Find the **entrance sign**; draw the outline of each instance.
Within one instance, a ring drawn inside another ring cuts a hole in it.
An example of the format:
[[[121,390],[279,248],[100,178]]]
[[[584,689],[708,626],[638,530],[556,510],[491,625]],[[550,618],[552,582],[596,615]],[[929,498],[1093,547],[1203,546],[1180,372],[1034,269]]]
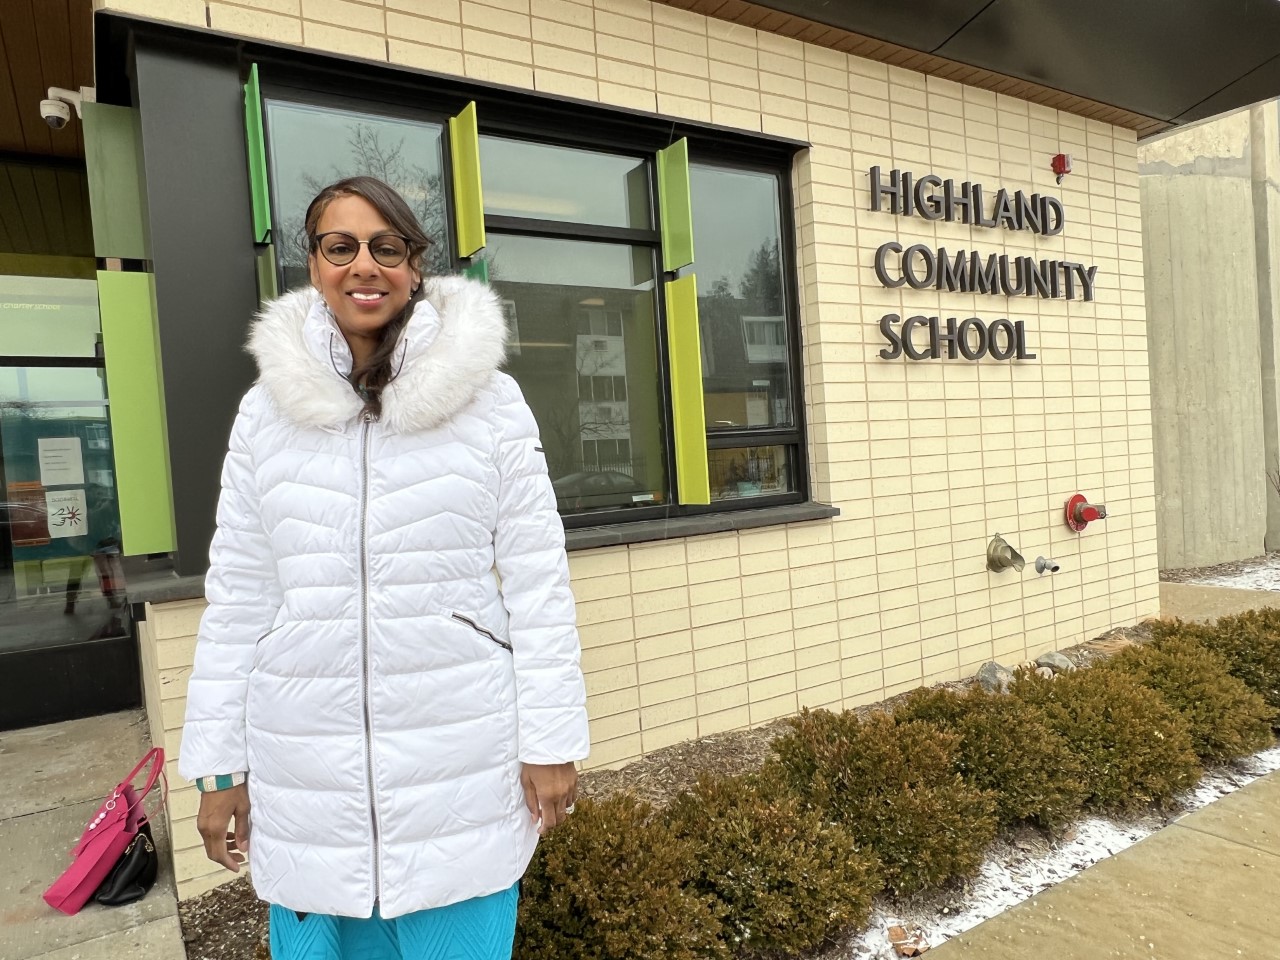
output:
[[[924,244],[903,245],[893,240],[878,246],[873,265],[877,278],[885,288],[909,287],[967,294],[1094,300],[1098,266],[1067,260],[964,250],[933,249]],[[878,165],[869,169],[872,212],[886,210],[895,215],[1033,233],[1049,238],[1060,234],[1066,222],[1065,208],[1056,197],[999,189],[988,204],[981,184],[943,179],[931,173],[921,177],[894,168],[885,180]],[[889,345],[878,353],[882,359],[892,360],[905,356],[908,360],[959,359],[1031,360],[1037,356],[1029,350],[1025,323],[1002,318],[989,322],[975,316],[965,319],[887,314],[880,319],[880,331]],[[927,330],[928,347],[921,347]]]

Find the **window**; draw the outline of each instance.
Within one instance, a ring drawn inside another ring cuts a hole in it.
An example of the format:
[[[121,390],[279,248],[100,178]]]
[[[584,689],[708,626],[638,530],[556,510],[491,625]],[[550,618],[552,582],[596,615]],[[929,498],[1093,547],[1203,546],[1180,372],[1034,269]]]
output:
[[[484,252],[491,283],[503,298],[514,303],[521,319],[521,352],[508,357],[507,370],[517,379],[538,422],[558,503],[563,514],[622,509],[668,502],[669,488],[657,330],[656,268],[652,249],[627,244],[491,233]]]
[[[797,377],[789,334],[786,275],[782,258],[781,186],[777,174],[698,163],[690,166],[700,333],[702,342],[704,391],[712,498],[718,500],[792,493],[802,488],[797,469],[801,439],[794,412]]]
[[[649,507],[670,502],[665,400],[658,333],[658,235],[655,228],[647,157],[557,146],[495,136],[481,136],[480,151],[488,243],[483,253],[491,283],[521,316],[521,352],[508,358],[508,371],[517,379],[538,421],[559,508],[567,515]]]
[[[671,139],[671,129],[652,130],[628,147],[631,119],[588,131],[609,146],[570,144],[565,116],[537,121],[510,112],[497,116],[478,102],[486,246],[476,255],[499,297],[508,330],[507,371],[518,381],[539,424],[557,503],[569,527],[801,500],[806,482],[798,398],[797,323],[787,216],[786,162],[778,149],[760,161],[752,143],[721,154],[709,137],[709,153],[690,164],[695,262],[675,274],[663,274],[655,156]],[[405,195],[438,243],[431,252],[430,271],[453,272],[449,185],[450,147],[443,122],[359,109],[340,98],[327,107],[275,97],[264,103],[277,253],[285,288],[305,281],[305,250],[298,241],[306,205],[323,184],[362,171],[388,180]],[[688,271],[696,273],[711,507],[678,504],[672,390],[668,381],[665,283]],[[442,114],[458,108],[442,97]]]
[[[268,134],[274,237],[282,291],[308,282],[304,221],[308,204],[322,188],[342,178],[362,174],[375,176],[394,186],[408,202],[434,242],[427,255],[428,273],[452,272],[443,172],[443,124],[267,99],[264,110]]]

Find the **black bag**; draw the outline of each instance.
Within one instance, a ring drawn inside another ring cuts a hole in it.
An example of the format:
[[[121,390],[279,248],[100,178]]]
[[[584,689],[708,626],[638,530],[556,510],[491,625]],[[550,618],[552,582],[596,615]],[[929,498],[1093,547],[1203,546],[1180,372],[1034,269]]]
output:
[[[158,857],[149,823],[144,823],[139,831],[96,892],[94,899],[100,904],[106,906],[120,906],[135,902],[143,897],[156,882],[158,871]]]

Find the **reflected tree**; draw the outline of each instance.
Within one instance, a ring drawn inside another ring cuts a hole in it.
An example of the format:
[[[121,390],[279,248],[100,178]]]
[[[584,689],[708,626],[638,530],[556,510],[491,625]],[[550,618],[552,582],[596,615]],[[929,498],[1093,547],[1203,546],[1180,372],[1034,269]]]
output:
[[[428,273],[445,273],[450,271],[442,177],[406,156],[404,137],[395,139],[368,123],[354,123],[347,138],[348,158],[346,163],[332,163],[327,174],[307,172],[301,178],[310,196],[314,196],[330,184],[350,176],[367,175],[380,179],[400,193],[434,242],[426,255]],[[305,209],[284,217],[277,240],[278,255],[284,267],[305,267],[308,252],[304,228]]]

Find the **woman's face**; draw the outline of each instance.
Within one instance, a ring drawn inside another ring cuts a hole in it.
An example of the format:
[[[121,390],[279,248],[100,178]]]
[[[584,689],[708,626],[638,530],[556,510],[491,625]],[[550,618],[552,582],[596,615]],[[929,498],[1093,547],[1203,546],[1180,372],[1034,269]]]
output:
[[[409,257],[394,267],[385,266],[376,260],[367,241],[386,234],[397,234],[372,204],[358,196],[341,196],[331,201],[321,215],[316,232],[318,236],[336,232],[347,234],[358,242],[355,258],[341,266],[333,264],[317,249],[309,255],[311,282],[322,293],[346,339],[377,339],[380,330],[403,310],[421,280],[420,272],[410,266]],[[337,251],[342,252],[347,244],[341,244]]]

